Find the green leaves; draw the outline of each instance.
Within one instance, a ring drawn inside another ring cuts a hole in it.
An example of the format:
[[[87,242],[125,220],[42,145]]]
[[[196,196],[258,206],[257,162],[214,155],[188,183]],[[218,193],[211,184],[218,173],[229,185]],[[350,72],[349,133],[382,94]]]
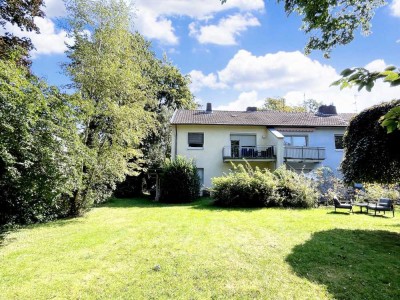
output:
[[[332,83],[331,86],[340,86],[340,89],[349,88],[354,86],[358,86],[358,91],[360,91],[364,88],[370,92],[378,79],[383,79],[383,81],[389,83],[391,87],[400,85],[400,70],[394,66],[388,66],[384,71],[378,72],[379,71],[371,72],[364,68],[349,68],[342,71],[341,74],[342,78]],[[399,124],[399,114],[398,109],[393,109],[393,112],[389,110],[389,113],[382,117],[381,121],[383,126],[387,128],[387,132],[390,133],[397,129],[400,129]]]
[[[400,111],[400,100],[397,100],[372,107],[363,111],[352,119],[344,137],[345,157],[341,165],[342,170],[346,182],[369,182],[392,183],[398,183],[400,179],[400,129],[398,131]],[[386,131],[381,125],[388,126]],[[391,132],[389,135],[387,129]],[[381,124],[382,120],[385,124]]]
[[[385,115],[380,118],[381,125],[386,128],[388,134],[391,133],[396,130],[400,130],[400,106],[397,106],[388,111]]]
[[[39,222],[66,215],[66,207],[63,196],[71,192],[74,179],[76,160],[78,159],[79,145],[75,114],[73,110],[74,105],[72,100],[74,97],[60,93],[57,88],[48,86],[25,69],[18,67],[16,62],[0,60],[0,208],[0,224],[11,223],[26,223]]]

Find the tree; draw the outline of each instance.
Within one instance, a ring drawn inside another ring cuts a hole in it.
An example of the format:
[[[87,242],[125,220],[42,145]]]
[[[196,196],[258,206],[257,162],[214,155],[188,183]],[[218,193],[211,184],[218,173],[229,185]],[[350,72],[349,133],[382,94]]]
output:
[[[68,2],[70,33],[76,43],[69,47],[67,54],[71,62],[65,67],[81,99],[78,107],[82,117],[79,125],[85,156],[81,162],[80,173],[76,180],[74,190],[70,199],[71,205],[71,215],[78,215],[94,202],[98,203],[107,199],[115,188],[116,183],[123,181],[126,175],[135,175],[140,169],[140,159],[142,155],[140,144],[143,140],[154,127],[154,115],[143,108],[150,105],[146,88],[150,83],[147,78],[143,76],[141,64],[145,62],[135,49],[135,41],[130,30],[130,7],[122,0],[107,0],[103,1],[89,0],[77,0]]]
[[[264,104],[261,109],[264,110],[268,110],[284,112],[304,112],[306,111],[305,107],[299,106],[294,106],[286,105],[286,99],[282,97],[274,98],[270,98],[270,97],[266,99]]]
[[[307,99],[303,101],[303,106],[307,112],[316,113],[321,105],[323,105],[323,103],[314,99]]]
[[[144,181],[149,186],[153,185],[147,171],[148,169],[161,167],[167,157],[169,158],[171,150],[171,129],[169,125],[169,121],[175,109],[192,109],[196,107],[193,96],[190,91],[189,86],[190,80],[188,76],[183,76],[178,69],[171,64],[165,56],[162,60],[157,58],[151,48],[151,44],[142,37],[139,33],[135,33],[132,37],[135,41],[133,44],[138,57],[142,57],[140,65],[142,76],[147,79],[146,94],[149,101],[144,109],[155,114],[155,126],[141,142],[141,150],[143,155],[140,159],[141,170],[138,175],[132,176],[128,176],[124,182],[118,185],[115,195],[119,197],[129,197],[141,195]]]
[[[264,105],[260,108],[263,110],[268,110],[286,112],[309,112],[314,113],[318,111],[318,109],[322,104],[322,102],[320,102],[314,99],[310,99],[304,100],[301,106],[291,106],[286,104],[286,99],[282,97],[272,98],[270,97],[266,99]]]
[[[55,87],[51,87],[31,74],[26,68],[18,66],[17,62],[10,60],[0,60],[0,208],[0,226],[9,223],[30,223],[43,221],[67,215],[68,205],[65,201],[65,196],[71,192],[79,150],[79,143],[75,111],[71,108],[75,106],[74,97],[63,94]]]
[[[39,29],[34,22],[34,17],[44,17],[45,15],[41,9],[44,4],[43,0],[2,0],[0,3],[0,26],[4,31],[6,28],[6,24],[17,25],[21,30],[25,30],[29,32],[33,31],[39,34]],[[17,37],[11,33],[7,32],[0,36],[0,57],[7,59],[10,59],[17,55],[21,58],[18,60],[19,64],[23,65],[28,67],[31,63],[29,59],[29,51],[33,49],[33,46],[30,39]]]
[[[400,178],[400,131],[397,130],[388,134],[379,122],[381,116],[396,107],[400,106],[400,99],[389,103],[380,104],[365,110],[352,119],[348,127],[344,137],[345,157],[341,165],[346,183],[357,182],[399,183]]]

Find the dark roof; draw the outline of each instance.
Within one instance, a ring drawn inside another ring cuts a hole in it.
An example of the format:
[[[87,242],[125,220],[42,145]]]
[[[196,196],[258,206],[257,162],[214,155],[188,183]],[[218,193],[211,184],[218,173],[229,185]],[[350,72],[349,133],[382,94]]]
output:
[[[171,120],[171,124],[193,124],[216,125],[252,125],[275,126],[295,126],[318,127],[344,127],[348,125],[350,120],[356,114],[350,113],[342,113],[335,115],[317,115],[313,113],[286,112],[268,111],[257,111],[253,112],[241,111],[219,111],[215,110],[211,113],[207,113],[202,110],[176,110]]]

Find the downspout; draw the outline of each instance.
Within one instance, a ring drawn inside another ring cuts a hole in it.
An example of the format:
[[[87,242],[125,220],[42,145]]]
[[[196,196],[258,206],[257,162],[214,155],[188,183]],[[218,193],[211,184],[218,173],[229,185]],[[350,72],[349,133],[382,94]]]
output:
[[[176,114],[178,110],[176,109],[173,114],[170,120],[170,124],[175,127],[175,137],[174,146],[175,150],[174,148],[174,153],[171,153],[172,157],[173,155],[172,159],[175,159],[177,155],[177,124],[174,124],[174,119]]]
[[[177,155],[177,141],[178,137],[177,134],[178,130],[177,132],[177,126],[178,126],[176,123],[175,128],[175,152],[174,159],[176,159]]]

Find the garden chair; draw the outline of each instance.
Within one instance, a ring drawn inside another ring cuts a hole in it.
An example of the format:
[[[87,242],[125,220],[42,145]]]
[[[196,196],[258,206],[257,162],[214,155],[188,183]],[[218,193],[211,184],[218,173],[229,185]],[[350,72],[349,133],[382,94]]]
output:
[[[336,209],[338,208],[345,209],[349,209],[352,213],[353,211],[352,206],[353,206],[351,202],[350,203],[348,202],[344,202],[338,201],[340,200],[336,197],[333,198],[333,199],[335,210],[336,213]]]
[[[380,198],[378,202],[374,204],[370,204],[368,205],[368,209],[371,209],[375,211],[375,217],[377,212],[378,211],[383,211],[385,215],[386,210],[387,211],[392,211],[394,218],[394,208],[393,201],[388,198]]]

